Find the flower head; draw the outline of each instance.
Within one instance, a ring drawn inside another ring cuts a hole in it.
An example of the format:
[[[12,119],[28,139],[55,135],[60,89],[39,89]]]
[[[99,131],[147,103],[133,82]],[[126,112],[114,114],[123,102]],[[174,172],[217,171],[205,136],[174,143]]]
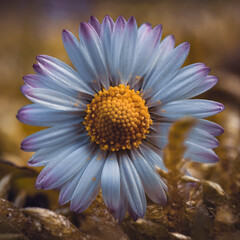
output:
[[[59,203],[63,204],[71,201],[70,206],[71,210],[81,212],[85,210],[95,198],[101,187],[103,199],[108,208],[115,218],[121,221],[127,210],[134,219],[144,216],[146,209],[146,193],[152,201],[163,205],[166,201],[166,186],[156,171],[156,167],[165,168],[162,158],[162,149],[167,143],[168,130],[172,122],[181,117],[188,115],[198,118],[198,122],[189,135],[186,142],[187,150],[184,157],[196,162],[207,163],[214,163],[219,159],[212,149],[218,146],[218,142],[214,136],[220,135],[223,131],[220,126],[203,118],[219,113],[224,109],[223,105],[213,101],[194,99],[190,99],[208,90],[216,84],[217,78],[209,75],[209,68],[200,62],[181,68],[189,52],[189,43],[183,43],[176,47],[173,36],[169,36],[161,41],[162,28],[160,24],[153,29],[149,24],[143,24],[138,28],[135,20],[132,16],[127,22],[121,16],[115,22],[107,15],[100,24],[96,18],[91,17],[89,23],[81,23],[79,31],[80,42],[71,32],[63,30],[62,34],[64,46],[75,69],[55,58],[41,55],[37,57],[38,64],[33,65],[36,75],[28,75],[24,77],[25,84],[22,88],[23,94],[34,103],[20,109],[17,116],[20,121],[31,125],[49,127],[26,138],[22,143],[22,150],[36,152],[29,161],[29,166],[45,166],[37,178],[36,187],[43,189],[60,189]]]

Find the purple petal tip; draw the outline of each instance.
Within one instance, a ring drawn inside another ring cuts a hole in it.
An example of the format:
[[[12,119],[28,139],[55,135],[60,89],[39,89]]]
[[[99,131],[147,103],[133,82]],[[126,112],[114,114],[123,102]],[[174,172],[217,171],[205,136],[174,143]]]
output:
[[[136,19],[132,16],[131,16],[128,21],[134,23],[132,22],[136,22]]]
[[[220,112],[224,111],[225,107],[223,104],[219,103],[218,104],[218,105]]]
[[[145,24],[149,27],[151,27],[151,24],[148,22],[143,23]]]
[[[26,95],[27,90],[29,90],[29,87],[26,85],[24,85],[20,87],[20,91],[21,91],[23,95]]]
[[[64,29],[62,31],[62,38],[69,38],[68,35],[69,37],[70,33],[68,30]]]
[[[91,38],[90,33],[91,24],[90,26],[88,23],[82,22],[80,24],[80,31],[83,37],[88,40]]]

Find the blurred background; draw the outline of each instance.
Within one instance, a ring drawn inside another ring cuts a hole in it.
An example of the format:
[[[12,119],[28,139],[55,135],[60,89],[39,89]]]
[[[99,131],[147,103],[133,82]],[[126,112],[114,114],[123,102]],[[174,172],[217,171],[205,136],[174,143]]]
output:
[[[163,24],[163,37],[173,33],[177,45],[187,40],[191,45],[190,53],[185,64],[203,62],[212,69],[211,73],[219,78],[218,84],[210,91],[199,97],[220,101],[225,104],[226,110],[211,119],[224,127],[225,133],[219,137],[220,146],[216,151],[220,158],[220,162],[214,165],[192,164],[191,171],[194,177],[215,181],[221,185],[225,191],[233,197],[231,201],[240,208],[239,198],[240,194],[240,108],[240,0],[226,0],[197,0],[170,0],[166,1],[156,0],[114,0],[11,0],[6,1],[0,0],[0,27],[1,31],[0,46],[0,158],[20,166],[25,166],[31,155],[20,150],[20,143],[27,136],[41,128],[28,126],[19,122],[15,117],[17,112],[22,106],[31,103],[20,93],[20,88],[23,83],[22,76],[33,73],[32,65],[37,62],[35,57],[40,54],[51,55],[71,65],[62,43],[61,34],[62,29],[68,29],[77,36],[79,23],[83,21],[87,21],[92,14],[101,22],[104,16],[108,13],[115,21],[120,14],[127,19],[131,16],[135,16],[139,26],[145,22],[151,23],[153,27],[158,24]],[[46,195],[35,196],[34,206],[40,206],[56,210],[58,206],[57,201],[58,194],[52,192],[50,205]],[[21,185],[25,192],[25,198],[30,195],[25,191],[34,191],[34,181],[37,174],[24,169],[20,175],[34,176],[33,181],[18,182],[16,189]],[[18,170],[10,169],[0,163],[0,178],[11,171],[19,175]],[[21,203],[15,204],[20,207],[25,206],[31,206],[31,202],[28,198],[28,203]],[[1,175],[3,168],[5,173]],[[239,217],[239,213],[235,215]]]

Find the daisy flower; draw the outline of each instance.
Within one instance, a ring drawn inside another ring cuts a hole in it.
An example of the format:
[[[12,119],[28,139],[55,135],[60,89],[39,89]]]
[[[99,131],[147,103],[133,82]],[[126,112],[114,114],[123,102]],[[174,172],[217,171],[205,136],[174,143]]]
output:
[[[85,210],[96,197],[101,189],[104,202],[111,213],[118,221],[122,221],[127,210],[134,219],[145,216],[146,206],[146,194],[154,202],[161,204],[166,204],[166,186],[156,171],[156,167],[166,169],[162,157],[162,149],[167,143],[167,136],[170,125],[178,118],[188,115],[197,118],[198,122],[191,132],[186,141],[187,150],[184,157],[200,163],[215,163],[219,159],[212,149],[217,147],[219,143],[214,136],[220,135],[224,130],[215,123],[202,119],[221,112],[224,108],[222,104],[212,101],[196,99],[189,99],[206,91],[214,86],[218,79],[214,76],[208,75],[210,70],[204,63],[197,63],[181,68],[189,52],[189,43],[185,42],[175,47],[174,36],[168,36],[161,41],[162,29],[161,24],[153,28],[147,23],[143,24],[138,28],[135,18],[131,17],[126,21],[121,15],[115,22],[107,15],[101,23],[95,18],[91,17],[88,23],[82,22],[79,29],[79,41],[73,34],[66,30],[62,32],[63,43],[74,68],[55,58],[44,55],[37,56],[37,64],[32,65],[36,74],[23,76],[25,84],[22,88],[23,94],[34,103],[19,109],[17,116],[21,122],[36,126],[50,127],[29,136],[23,141],[21,147],[24,151],[35,152],[28,164],[35,167],[45,166],[39,175],[36,182],[36,189],[60,189],[59,203],[64,204],[70,201],[70,209],[79,213]]]

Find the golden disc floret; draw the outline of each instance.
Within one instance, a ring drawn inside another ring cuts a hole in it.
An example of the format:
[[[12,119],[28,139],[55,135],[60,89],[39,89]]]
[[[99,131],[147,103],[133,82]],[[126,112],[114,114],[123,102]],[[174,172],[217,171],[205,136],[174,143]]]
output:
[[[86,115],[84,123],[92,142],[94,142],[98,144],[102,150],[115,151],[136,148],[140,145],[146,134],[149,133],[149,128],[152,123],[148,109],[139,92],[132,89],[127,85],[127,86],[120,84],[119,86],[111,87],[107,90],[104,89],[96,94],[95,95],[91,103],[87,105]]]

